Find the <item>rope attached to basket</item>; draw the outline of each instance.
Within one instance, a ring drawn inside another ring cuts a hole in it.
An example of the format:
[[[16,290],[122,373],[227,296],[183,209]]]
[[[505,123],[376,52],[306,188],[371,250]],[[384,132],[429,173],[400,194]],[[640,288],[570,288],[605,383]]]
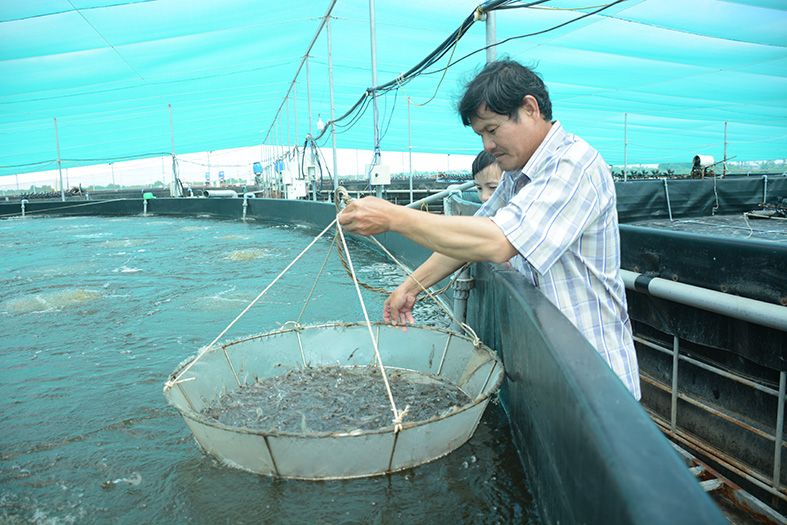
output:
[[[472,328],[464,322],[459,321],[453,313],[438,297],[450,288],[454,283],[460,274],[462,270],[469,266],[470,263],[466,263],[456,270],[455,275],[446,286],[436,291],[433,291],[425,286],[414,276],[412,271],[402,263],[383,245],[374,236],[370,235],[367,237],[379,248],[410,278],[420,287],[422,291],[440,307],[457,326],[461,327],[468,336],[472,339],[474,346],[478,347],[481,343],[480,339]],[[340,202],[339,195],[342,195],[341,201],[345,206],[352,200],[347,191],[342,186],[337,189],[337,197],[336,202],[337,210],[340,214]],[[351,275],[354,283],[358,281],[353,271]],[[341,232],[341,227],[338,221],[338,213],[337,215],[337,229]],[[342,233],[342,244],[346,251],[346,244]],[[362,287],[364,283],[359,283]]]
[[[393,414],[394,432],[397,433],[402,430],[402,420],[409,407],[406,407],[404,411],[400,412],[397,407],[392,393],[387,375],[379,350],[377,340],[373,332],[371,322],[361,293],[359,284],[357,279],[341,224],[336,219],[337,230],[341,240],[341,245],[345,252],[351,275],[370,336],[373,348],[391,407]]]
[[[205,347],[201,349],[197,357],[193,360],[174,377],[165,383],[165,388],[170,388],[175,384],[180,383],[180,378],[210,350],[216,342],[228,332],[230,328],[236,324],[268,291],[272,286],[277,283],[307,251],[335,224],[338,224],[335,218],[331,223],[308,244],[274,279],[263,291],[258,294],[240,314],[228,324],[226,328]]]

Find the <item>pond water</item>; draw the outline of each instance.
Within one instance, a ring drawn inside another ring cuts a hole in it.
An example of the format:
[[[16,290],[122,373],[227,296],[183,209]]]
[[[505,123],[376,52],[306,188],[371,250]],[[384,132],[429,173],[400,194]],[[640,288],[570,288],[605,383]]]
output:
[[[0,523],[434,523],[536,523],[536,511],[501,408],[491,403],[473,439],[448,457],[394,475],[347,481],[314,482],[273,479],[227,468],[200,452],[178,412],[166,404],[161,387],[176,365],[216,337],[320,231],[302,227],[201,219],[72,217],[0,220],[0,277],[3,293],[0,299],[0,426]],[[363,320],[352,283],[339,262],[330,235],[320,240],[226,335],[226,339],[276,329],[286,321],[301,319],[302,323]],[[372,285],[393,288],[403,277],[401,270],[366,245],[354,244],[352,254],[359,278]],[[419,322],[447,326],[447,320],[438,308],[424,303],[415,313]],[[380,318],[384,295],[364,291],[364,299],[373,321]]]

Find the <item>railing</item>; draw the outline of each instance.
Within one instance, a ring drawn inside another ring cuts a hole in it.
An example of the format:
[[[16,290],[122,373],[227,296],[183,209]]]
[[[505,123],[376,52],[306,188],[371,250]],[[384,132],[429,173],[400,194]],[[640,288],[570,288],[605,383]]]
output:
[[[672,349],[635,333],[634,339],[638,344],[670,356],[672,360],[672,372],[671,383],[667,385],[645,374],[641,375],[642,381],[670,396],[670,417],[669,422],[655,420],[663,426],[666,433],[680,442],[700,449],[730,470],[765,491],[787,503],[787,494],[780,480],[781,476],[782,449],[784,445],[784,413],[787,373],[779,370],[779,385],[777,389],[739,375],[681,353],[681,341],[679,337],[672,335]],[[626,288],[685,305],[782,331],[787,331],[787,307],[763,302],[658,278],[654,278],[621,269]],[[680,391],[678,370],[681,361],[778,399],[774,430],[772,434],[705,403]],[[772,473],[769,477],[751,469],[742,461],[720,452],[699,438],[681,430],[678,424],[678,401],[684,402],[743,430],[773,443]]]

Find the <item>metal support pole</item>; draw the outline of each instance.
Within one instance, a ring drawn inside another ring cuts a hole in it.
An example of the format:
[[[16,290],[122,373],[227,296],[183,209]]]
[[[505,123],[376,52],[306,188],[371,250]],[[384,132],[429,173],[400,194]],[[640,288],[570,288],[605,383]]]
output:
[[[65,203],[65,195],[63,183],[62,169],[62,165],[59,144],[59,137],[56,117],[54,117],[54,126],[56,143],[57,161],[59,174],[61,201]]]
[[[666,201],[668,209],[669,217],[670,221],[673,221],[670,199],[667,180],[666,176],[663,180],[665,189]]]
[[[496,48],[494,45],[496,42],[496,27],[495,12],[486,12],[486,21],[485,25],[486,31],[486,62],[488,63],[496,60]]]
[[[334,193],[338,188],[338,177],[336,143],[336,136],[334,119],[335,119],[334,85],[333,78],[332,49],[332,36],[331,32],[330,15],[326,20],[327,47],[328,59],[329,81],[329,95],[330,109],[331,131],[332,146],[333,168],[333,185]]]
[[[726,120],[724,123],[724,140],[723,163],[723,171],[722,178],[726,177],[727,171],[727,129],[728,123]]]
[[[779,491],[780,486],[780,478],[781,456],[783,441],[784,411],[785,399],[785,394],[787,379],[787,373],[781,370],[780,374],[779,387],[778,408],[775,435],[774,468],[773,473],[773,487]]]
[[[412,203],[414,199],[413,190],[413,179],[412,156],[412,135],[411,112],[411,98],[412,97],[408,96],[408,141],[409,163],[409,202]]]
[[[308,126],[308,134],[312,134],[313,130],[312,123],[311,96],[310,89],[310,74],[309,59],[309,55],[307,54],[305,62],[306,76],[307,102]]]
[[[113,187],[116,186],[115,181],[114,163],[112,162],[109,163],[111,169],[112,183]],[[112,188],[115,189],[117,188]]]
[[[297,100],[297,79],[293,81],[293,100],[294,122],[294,130],[296,146],[299,141],[298,128],[298,123]]]
[[[623,174],[624,182],[628,181],[627,180],[627,147],[628,143],[627,138],[627,113],[624,113],[624,165]],[[666,185],[666,180],[665,183]]]
[[[372,89],[377,88],[377,71],[376,48],[375,10],[374,0],[369,0],[370,24],[370,39],[372,78]],[[379,135],[379,113],[377,101],[377,94],[375,90],[372,93],[373,112],[374,156],[374,162],[378,163],[380,138]],[[377,185],[375,189],[375,193],[378,198],[382,198],[382,185]]]
[[[174,138],[173,109],[171,104],[168,104],[170,129],[171,145],[172,166],[173,174],[173,184],[170,192],[170,196],[174,197],[179,196],[178,185],[178,178],[176,164],[176,158]]]
[[[673,336],[672,384],[671,401],[671,412],[670,427],[673,434],[676,430],[677,411],[678,391],[678,374],[679,352],[679,339],[677,336]]]
[[[763,204],[767,203],[767,199],[768,181],[768,177],[767,175],[763,175]]]

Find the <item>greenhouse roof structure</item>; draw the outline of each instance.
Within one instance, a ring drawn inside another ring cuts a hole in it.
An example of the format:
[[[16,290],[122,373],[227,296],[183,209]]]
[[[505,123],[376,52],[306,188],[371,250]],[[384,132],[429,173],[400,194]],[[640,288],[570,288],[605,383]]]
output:
[[[381,150],[472,154],[481,148],[479,137],[462,125],[455,108],[464,85],[486,61],[487,30],[482,10],[494,13],[496,57],[510,57],[535,68],[549,86],[556,120],[594,145],[610,164],[688,162],[696,153],[745,160],[787,158],[787,3],[778,0],[624,0],[604,4],[567,0],[525,2],[498,0],[482,5],[467,0],[375,0],[373,34],[368,0],[331,0],[291,2],[172,0],[40,0],[0,3],[0,176],[54,168],[59,150],[64,168],[136,158],[266,144],[301,144],[308,133],[318,136],[317,121],[331,121],[330,89],[333,85],[335,111],[338,147],[373,149],[376,124]],[[374,37],[377,81],[373,86],[372,33]],[[329,133],[316,140],[321,147],[331,147]]]

